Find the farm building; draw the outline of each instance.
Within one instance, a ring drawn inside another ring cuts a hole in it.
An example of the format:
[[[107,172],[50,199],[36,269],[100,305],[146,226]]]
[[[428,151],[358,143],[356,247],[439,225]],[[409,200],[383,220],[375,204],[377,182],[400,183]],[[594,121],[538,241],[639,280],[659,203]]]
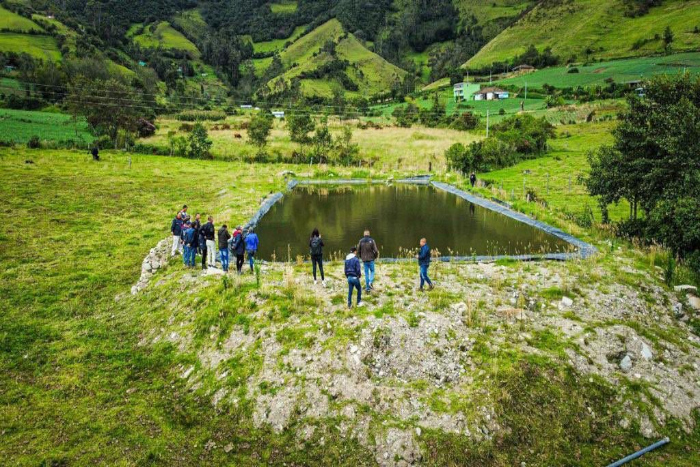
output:
[[[479,85],[465,82],[463,82],[454,84],[453,91],[455,102],[468,99],[476,92],[479,90]]]
[[[487,87],[481,89],[473,94],[475,100],[479,101],[486,100],[494,100],[509,99],[509,92],[499,88],[495,87]]]
[[[283,111],[272,111],[272,115],[276,118],[280,119],[285,117],[285,112]]]
[[[525,64],[514,67],[511,72],[518,73],[528,73],[536,71],[535,67]]]

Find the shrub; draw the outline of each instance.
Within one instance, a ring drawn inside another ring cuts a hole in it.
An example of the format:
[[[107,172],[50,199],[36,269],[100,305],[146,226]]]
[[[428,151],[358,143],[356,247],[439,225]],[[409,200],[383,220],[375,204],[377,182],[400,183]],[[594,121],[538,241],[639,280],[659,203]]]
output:
[[[218,121],[226,119],[226,114],[222,111],[200,110],[189,110],[181,112],[177,115],[177,120],[182,121],[187,121],[191,122],[198,121]]]
[[[567,73],[572,74],[574,74],[579,73],[579,69],[577,67],[573,67],[568,69]]]
[[[27,147],[31,149],[35,149],[40,148],[41,144],[41,140],[40,140],[39,136],[35,135],[29,139],[27,143]]]

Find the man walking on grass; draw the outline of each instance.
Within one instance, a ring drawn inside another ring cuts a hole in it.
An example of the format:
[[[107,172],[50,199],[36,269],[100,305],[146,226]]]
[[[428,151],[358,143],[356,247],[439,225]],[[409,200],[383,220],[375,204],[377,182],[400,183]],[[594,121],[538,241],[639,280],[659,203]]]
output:
[[[255,255],[259,247],[259,239],[252,227],[248,231],[248,233],[245,237],[245,246],[248,257],[250,268],[251,273],[254,273],[254,267]]]
[[[178,215],[171,221],[172,246],[171,256],[175,256],[177,252],[181,249],[181,238],[183,230],[183,221],[179,212]]]
[[[212,216],[208,216],[208,222],[201,228],[201,232],[205,239],[206,253],[205,251],[206,256],[207,266],[211,268],[216,268],[216,258],[215,229]]]
[[[431,251],[426,239],[422,238],[420,241],[420,249],[419,254],[415,256],[418,260],[420,272],[420,290],[422,293],[425,282],[428,284],[429,290],[433,290],[433,285],[428,275],[428,269],[430,265],[431,259]]]
[[[375,275],[375,261],[378,256],[378,249],[376,243],[372,237],[370,237],[370,231],[365,229],[364,236],[360,241],[357,248],[360,258],[364,265],[366,292],[370,292],[373,288],[373,284]]]
[[[220,255],[222,266],[223,272],[228,272],[229,264],[229,239],[232,237],[228,230],[227,225],[223,225],[221,229],[219,229],[218,234],[218,243]]]
[[[357,289],[357,307],[364,306],[361,300],[362,290],[360,279],[361,279],[361,271],[360,262],[357,257],[357,247],[352,247],[349,254],[346,257],[344,270],[348,283],[348,307],[352,309],[352,295],[355,288]]]

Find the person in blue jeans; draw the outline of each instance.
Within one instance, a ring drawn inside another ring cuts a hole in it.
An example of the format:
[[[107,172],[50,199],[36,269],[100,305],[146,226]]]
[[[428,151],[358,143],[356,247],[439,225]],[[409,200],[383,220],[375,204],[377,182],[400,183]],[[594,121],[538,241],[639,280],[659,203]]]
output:
[[[257,235],[252,228],[250,228],[245,238],[246,250],[248,257],[250,268],[251,273],[254,273],[254,258],[259,246],[259,240]]]
[[[220,253],[220,259],[222,266],[223,272],[228,272],[229,266],[229,241],[231,238],[231,234],[229,233],[227,225],[224,224],[218,231],[218,245]]]
[[[362,289],[360,280],[362,275],[361,270],[360,262],[357,256],[357,248],[352,246],[350,253],[346,256],[344,272],[348,282],[348,307],[352,309],[352,299],[353,289],[357,288],[357,306],[363,306],[362,297]]]
[[[368,293],[373,289],[373,285],[375,273],[375,261],[378,257],[379,252],[375,241],[370,235],[370,230],[364,230],[364,236],[360,241],[357,247],[359,254],[364,266],[365,276],[365,288]]]
[[[419,254],[415,256],[418,260],[420,272],[420,291],[424,291],[424,284],[427,283],[429,287],[429,290],[433,290],[434,287],[428,275],[428,269],[430,265],[431,259],[431,251],[426,239],[422,238],[420,241],[420,249]]]
[[[196,231],[192,226],[190,221],[185,222],[185,228],[183,232],[183,255],[184,265],[187,267],[194,267],[195,263],[195,255],[197,246]]]

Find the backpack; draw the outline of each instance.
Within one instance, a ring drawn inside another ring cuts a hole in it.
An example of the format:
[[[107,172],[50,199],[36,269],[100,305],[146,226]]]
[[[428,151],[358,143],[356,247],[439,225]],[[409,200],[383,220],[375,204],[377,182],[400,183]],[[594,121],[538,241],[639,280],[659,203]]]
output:
[[[322,241],[320,237],[313,237],[310,242],[310,252],[312,256],[318,256],[322,255]]]

